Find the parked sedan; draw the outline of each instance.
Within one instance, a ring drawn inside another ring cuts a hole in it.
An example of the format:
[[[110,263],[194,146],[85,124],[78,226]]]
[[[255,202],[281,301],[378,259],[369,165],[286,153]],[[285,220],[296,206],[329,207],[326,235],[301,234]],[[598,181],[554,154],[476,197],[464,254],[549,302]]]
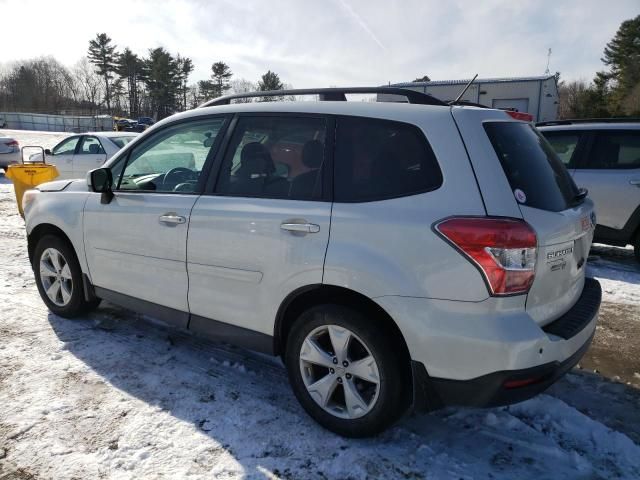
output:
[[[20,161],[20,149],[18,141],[13,138],[7,137],[0,137],[0,168],[2,168],[6,171],[9,165],[21,162]]]
[[[83,134],[67,137],[50,150],[46,148],[44,152],[47,163],[55,165],[59,173],[58,179],[83,178],[88,171],[99,167],[119,150],[136,137],[138,133],[128,132],[92,132]],[[30,156],[30,161],[41,161],[41,153]]]

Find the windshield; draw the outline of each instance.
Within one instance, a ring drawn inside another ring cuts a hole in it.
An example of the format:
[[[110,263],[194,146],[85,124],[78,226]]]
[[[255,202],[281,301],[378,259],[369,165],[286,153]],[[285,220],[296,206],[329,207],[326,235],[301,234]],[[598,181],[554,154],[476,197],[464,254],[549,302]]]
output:
[[[487,122],[484,127],[504,170],[516,198],[521,204],[548,211],[562,211],[574,205],[578,196],[578,189],[569,173],[551,146],[534,127],[526,123],[516,122]]]
[[[132,136],[124,136],[122,137],[109,137],[111,141],[115,144],[120,148],[122,148],[129,143],[136,137]]]

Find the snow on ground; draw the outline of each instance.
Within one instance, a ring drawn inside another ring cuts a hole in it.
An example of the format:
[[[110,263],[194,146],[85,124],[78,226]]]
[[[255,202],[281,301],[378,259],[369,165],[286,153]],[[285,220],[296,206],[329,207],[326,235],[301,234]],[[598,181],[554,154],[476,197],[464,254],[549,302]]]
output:
[[[68,321],[49,313],[39,298],[27,259],[23,220],[17,214],[12,186],[0,173],[0,247],[4,260],[0,267],[0,478],[234,478],[357,479],[374,478],[433,479],[448,478],[463,479],[640,478],[640,443],[639,391],[589,374],[570,374],[545,394],[515,406],[492,409],[448,409],[428,415],[409,416],[387,432],[371,440],[347,440],[325,431],[307,417],[292,395],[281,362],[243,350],[197,339],[186,333],[165,329],[121,308],[106,304],[87,317]],[[608,279],[618,274],[601,264],[599,274]],[[613,300],[615,293],[605,293],[605,300]]]
[[[605,295],[604,299],[609,302],[636,305],[640,305],[640,264],[636,261],[632,247],[621,248],[595,244],[591,250],[587,268],[588,275],[597,278],[601,283]]]

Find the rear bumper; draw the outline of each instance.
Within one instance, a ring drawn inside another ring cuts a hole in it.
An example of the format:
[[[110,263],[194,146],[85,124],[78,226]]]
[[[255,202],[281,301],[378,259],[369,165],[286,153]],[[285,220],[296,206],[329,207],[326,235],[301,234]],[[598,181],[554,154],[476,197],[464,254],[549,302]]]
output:
[[[421,410],[432,410],[449,405],[484,407],[504,405],[520,402],[541,393],[577,364],[588,349],[595,333],[595,326],[602,294],[599,282],[593,279],[586,279],[582,294],[574,306],[564,315],[552,323],[542,328],[543,332],[556,342],[564,342],[575,344],[576,337],[582,339],[576,349],[565,358],[520,369],[498,371],[467,380],[457,380],[430,377],[423,363],[412,361],[414,389],[414,408]]]

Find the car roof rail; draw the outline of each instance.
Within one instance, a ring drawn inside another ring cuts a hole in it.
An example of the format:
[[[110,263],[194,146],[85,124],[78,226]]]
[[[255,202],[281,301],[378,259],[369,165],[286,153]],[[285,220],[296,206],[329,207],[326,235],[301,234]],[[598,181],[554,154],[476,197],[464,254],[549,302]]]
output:
[[[537,122],[535,126],[547,126],[566,125],[586,123],[640,123],[640,118],[634,117],[616,117],[612,118],[592,118],[570,119],[557,120]]]
[[[277,97],[297,95],[319,95],[319,101],[347,101],[346,94],[386,94],[402,96],[406,98],[408,103],[413,104],[449,106],[446,102],[440,100],[428,94],[412,90],[396,87],[348,87],[338,88],[293,89],[283,90],[250,92],[234,94],[216,98],[203,103],[199,107],[208,107],[212,106],[229,105],[233,99],[242,99],[266,97]]]

